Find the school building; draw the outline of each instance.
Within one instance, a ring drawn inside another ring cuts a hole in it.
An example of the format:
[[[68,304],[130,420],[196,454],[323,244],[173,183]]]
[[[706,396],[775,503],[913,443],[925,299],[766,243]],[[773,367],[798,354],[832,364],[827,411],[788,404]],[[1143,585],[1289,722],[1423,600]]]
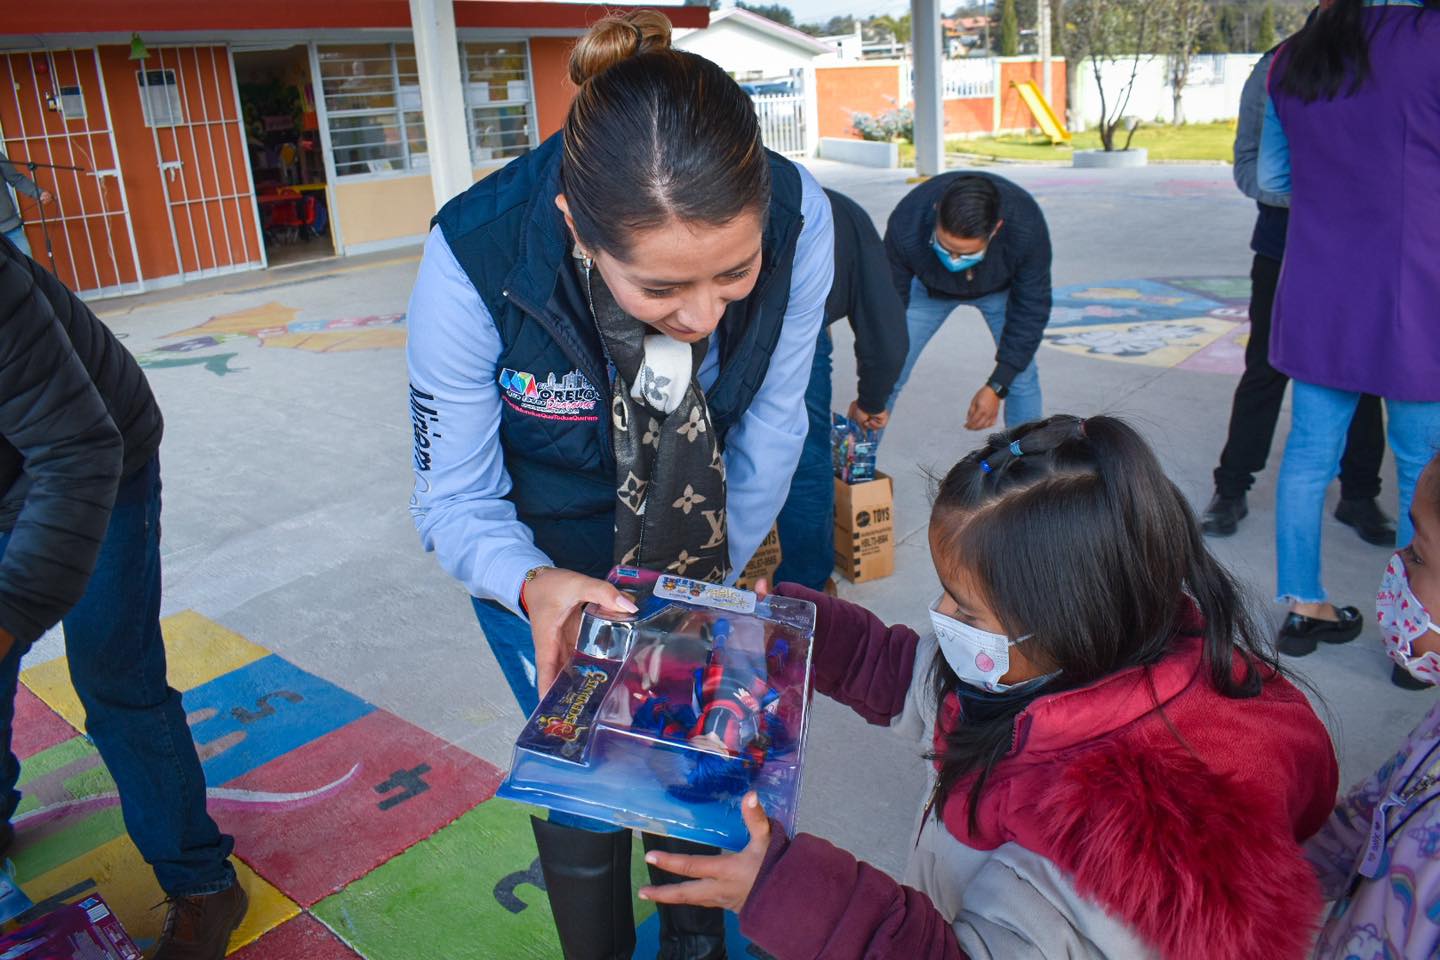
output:
[[[196,2],[192,0],[70,0],[57,4],[15,2],[0,23],[0,150],[56,199],[44,207],[22,196],[20,207],[34,256],[86,297],[132,293],[204,277],[319,257],[377,251],[419,242],[435,205],[432,171],[446,162],[426,138],[426,77],[451,76],[451,64],[426,64],[423,41],[419,55],[408,0]],[[560,129],[574,90],[565,72],[570,45],[606,8],[594,5],[514,0],[453,0],[454,32],[470,175],[480,179]],[[707,6],[662,7],[677,28],[704,28],[710,20]],[[446,102],[444,118],[459,117],[461,104]]]

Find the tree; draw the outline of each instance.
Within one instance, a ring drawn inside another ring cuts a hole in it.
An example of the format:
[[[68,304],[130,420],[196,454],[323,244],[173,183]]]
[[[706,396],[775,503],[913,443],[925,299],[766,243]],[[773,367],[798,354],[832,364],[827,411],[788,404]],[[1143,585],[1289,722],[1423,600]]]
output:
[[[1211,10],[1205,0],[1154,0],[1155,12],[1159,19],[1160,48],[1167,58],[1167,71],[1172,93],[1172,125],[1184,124],[1183,92],[1188,80],[1193,59],[1199,48],[1200,37],[1211,21]]]
[[[1072,40],[1067,46],[1067,58],[1073,50],[1084,51],[1077,55],[1088,60],[1095,79],[1100,101],[1100,118],[1097,131],[1105,151],[1114,151],[1116,133],[1126,120],[1126,112],[1136,83],[1142,55],[1151,52],[1156,27],[1152,0],[1074,0],[1066,32],[1074,31]],[[1128,78],[1115,89],[1107,89],[1106,65],[1112,65],[1124,70],[1128,63]],[[1133,121],[1121,150],[1129,149],[1139,123]]]
[[[759,5],[748,4],[741,0],[736,4],[739,8],[766,18],[785,26],[793,28],[797,25],[793,13],[788,7],[778,3]]]
[[[891,37],[896,43],[905,44],[910,42],[912,31],[911,15],[907,13],[898,18],[887,15],[875,17],[869,22],[875,29]]]
[[[1256,36],[1256,49],[1263,51],[1268,50],[1276,44],[1276,28],[1274,11],[1271,4],[1266,3],[1262,12]]]
[[[1000,29],[1000,52],[1002,56],[1017,56],[1019,47],[1019,28],[1015,4],[1015,0],[1004,0]]]

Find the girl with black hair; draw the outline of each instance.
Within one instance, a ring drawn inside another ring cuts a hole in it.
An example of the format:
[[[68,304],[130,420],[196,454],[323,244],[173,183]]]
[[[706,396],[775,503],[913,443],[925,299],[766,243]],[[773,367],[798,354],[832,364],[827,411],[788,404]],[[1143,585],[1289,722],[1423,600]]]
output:
[[[1188,503],[1135,430],[1115,418],[1057,416],[1010,431],[961,460],[941,482],[930,524],[930,548],[944,592],[931,609],[932,635],[884,625],[862,608],[787,584],[777,592],[812,600],[820,610],[813,657],[817,688],[877,724],[889,724],[928,743],[937,776],[903,885],[818,838],[771,829],[751,797],[745,802],[754,840],[743,853],[711,858],[653,855],[650,862],[698,882],[640,891],[658,902],[709,903],[738,910],[743,933],[779,960],[794,958],[1132,958],[1276,960],[1306,956],[1323,901],[1300,844],[1323,825],[1335,798],[1338,769],[1328,734],[1303,694],[1285,678],[1248,615],[1234,580],[1209,553]]]

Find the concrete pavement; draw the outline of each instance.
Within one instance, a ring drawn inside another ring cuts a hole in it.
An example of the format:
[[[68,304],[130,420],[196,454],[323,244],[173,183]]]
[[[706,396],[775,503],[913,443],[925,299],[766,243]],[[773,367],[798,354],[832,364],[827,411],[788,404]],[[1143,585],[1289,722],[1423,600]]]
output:
[[[403,315],[417,260],[406,252],[364,262],[340,260],[96,306],[145,364],[165,413],[165,614],[192,610],[373,704],[503,769],[522,719],[476,626],[465,592],[422,553],[406,508],[411,483]],[[1139,425],[1197,509],[1204,507],[1228,416],[1245,276],[1253,206],[1233,189],[1228,168],[1171,166],[1112,172],[1007,166],[991,168],[1033,190],[1050,220],[1065,323],[1051,328],[1067,342],[1042,348],[1039,359],[1047,412],[1116,413]],[[897,407],[880,465],[895,478],[899,544],[895,576],[840,591],[888,619],[922,626],[937,587],[924,534],[928,510],[926,469],[944,470],[983,438],[960,427],[970,397],[991,369],[994,348],[977,312],[961,309],[932,342]],[[902,867],[925,782],[918,748],[898,743],[827,700],[816,703],[800,824],[895,873]],[[1347,784],[1375,768],[1432,702],[1432,695],[1393,689],[1373,628],[1360,641],[1292,663],[1323,698]],[[1250,586],[1268,622],[1279,623],[1273,603],[1273,494],[1287,420],[1283,417],[1271,463],[1251,494],[1252,514],[1235,537],[1214,544],[1219,555]],[[1327,519],[1324,571],[1335,600],[1368,610],[1388,554]],[[854,195],[881,225],[908,188],[903,175],[817,162],[812,168],[823,183]],[[835,405],[843,410],[855,390],[852,338],[836,327]],[[52,636],[26,662],[33,665],[63,652]],[[1394,510],[1393,473],[1387,463],[1385,505]]]

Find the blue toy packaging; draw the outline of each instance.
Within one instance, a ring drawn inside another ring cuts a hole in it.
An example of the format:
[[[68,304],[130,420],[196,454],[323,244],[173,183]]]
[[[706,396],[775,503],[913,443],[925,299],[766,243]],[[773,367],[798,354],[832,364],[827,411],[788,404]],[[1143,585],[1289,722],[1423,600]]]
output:
[[[793,834],[810,697],[810,656],[816,607],[806,601],[754,593],[623,566],[612,571],[609,580],[635,600],[640,612],[620,618],[591,606],[582,617],[577,650],[518,737],[511,771],[497,795],[644,831],[739,851],[749,842],[739,803],[748,790],[756,790],[767,813]]]
[[[875,480],[879,440],[879,431],[865,429],[845,415],[832,412],[832,432],[831,436],[832,460],[835,476],[847,484],[856,484]]]

